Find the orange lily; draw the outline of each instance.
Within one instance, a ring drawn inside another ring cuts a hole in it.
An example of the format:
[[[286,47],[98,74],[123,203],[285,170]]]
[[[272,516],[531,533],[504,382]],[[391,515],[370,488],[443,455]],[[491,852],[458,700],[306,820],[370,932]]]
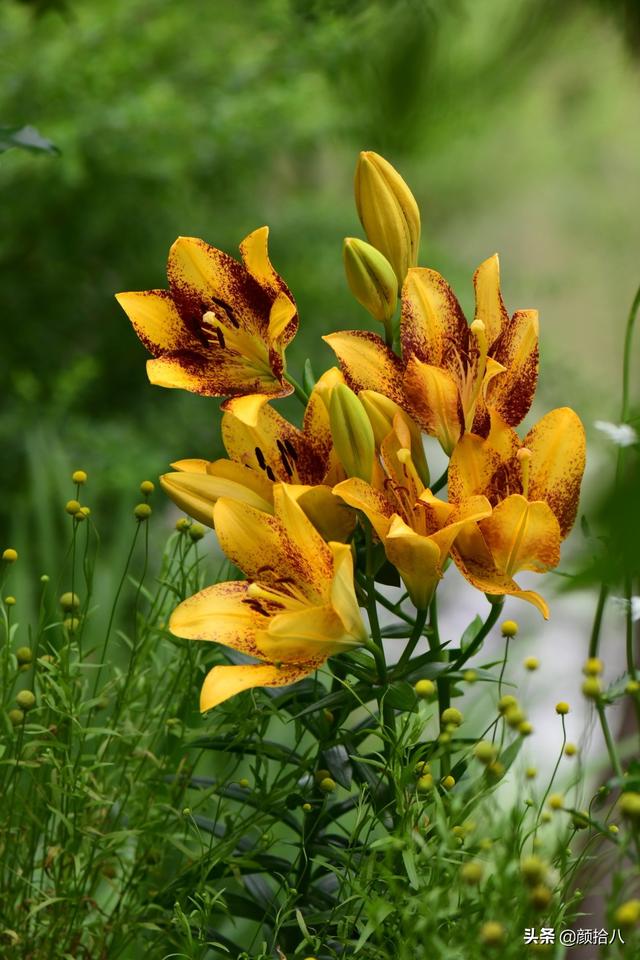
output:
[[[345,476],[333,450],[326,399],[332,388],[344,379],[337,368],[332,368],[319,379],[310,395],[301,430],[291,424],[269,404],[262,406],[257,414],[255,425],[248,424],[231,412],[225,413],[222,420],[222,436],[229,458],[210,462],[199,459],[180,460],[171,465],[178,472],[166,474],[160,478],[161,486],[180,508],[203,523],[212,526],[214,521],[213,507],[220,496],[239,500],[267,513],[273,513],[273,490],[275,482],[284,482],[317,528],[327,540],[346,540],[353,530],[354,516],[331,492],[331,486]]]
[[[170,249],[167,271],[170,289],[120,293],[117,297],[140,339],[154,356],[146,363],[150,383],[205,395],[227,397],[224,407],[249,422],[255,422],[258,411],[268,398],[286,396],[293,390],[284,377],[284,350],[296,333],[298,322],[296,305],[285,283],[272,267],[267,250],[268,230],[266,225],[247,236],[240,245],[243,264],[197,238],[179,237]]]
[[[522,441],[513,430],[496,415],[492,415],[492,427],[487,439],[467,433],[453,451],[449,466],[448,494],[451,502],[463,502],[469,497],[483,493],[494,507],[491,516],[465,528],[457,540],[452,554],[461,572],[477,588],[488,594],[517,596],[532,603],[548,618],[548,605],[537,592],[521,590],[513,577],[521,569],[542,573],[557,566],[560,558],[560,543],[568,534],[575,520],[585,460],[585,438],[583,425],[571,408],[559,408],[550,412],[537,423]]]
[[[241,691],[258,686],[277,687],[291,684],[315,671],[331,656],[366,642],[368,636],[355,595],[351,547],[341,543],[325,543],[284,484],[274,486],[274,517],[245,504],[222,497],[214,506],[215,525],[221,547],[230,560],[246,574],[248,580],[215,584],[181,603],[171,615],[170,631],[181,638],[209,640],[224,644],[261,662],[215,667],[205,677],[199,705],[204,712]]]
[[[456,504],[445,503],[433,495],[422,483],[411,454],[411,433],[400,416],[396,416],[393,429],[381,444],[380,467],[372,485],[358,478],[350,478],[336,485],[333,491],[352,507],[361,510],[367,517],[384,547],[387,558],[397,568],[416,607],[423,610],[428,606],[443,572],[446,559],[457,536],[466,525],[491,514],[491,507],[485,495],[471,496]]]
[[[538,318],[535,310],[518,311],[509,319],[500,293],[498,256],[494,255],[479,266],[474,275],[476,306],[474,322],[469,326],[453,292],[442,276],[433,270],[418,267],[409,269],[402,291],[401,333],[402,361],[395,355],[376,334],[356,331],[331,334],[324,338],[339,357],[346,380],[354,390],[374,389],[386,394],[410,412],[425,431],[437,437],[449,456],[460,437],[467,431],[486,437],[490,427],[490,412],[496,412],[510,427],[519,424],[529,410],[536,389],[538,366]]]

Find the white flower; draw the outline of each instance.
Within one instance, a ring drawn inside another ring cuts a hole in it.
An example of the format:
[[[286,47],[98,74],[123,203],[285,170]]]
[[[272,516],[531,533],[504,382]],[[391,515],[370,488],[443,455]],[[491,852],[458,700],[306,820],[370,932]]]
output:
[[[602,432],[609,439],[618,446],[623,447],[632,446],[638,442],[638,436],[634,428],[627,424],[616,424],[605,421],[599,420],[594,422],[595,428]]]
[[[619,597],[613,597],[612,600],[618,610],[625,615],[630,607],[632,621],[636,622],[640,620],[640,596],[633,596],[628,599]]]

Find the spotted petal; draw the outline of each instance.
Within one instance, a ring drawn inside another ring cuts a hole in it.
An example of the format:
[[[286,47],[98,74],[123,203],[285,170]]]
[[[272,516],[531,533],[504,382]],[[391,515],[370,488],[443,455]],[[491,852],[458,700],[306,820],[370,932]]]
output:
[[[485,401],[488,408],[496,411],[508,425],[517,426],[524,418],[530,409],[536,390],[538,375],[538,313],[534,310],[517,311],[504,327],[502,333],[492,348],[492,359],[505,367],[505,372],[491,381],[487,387]]]
[[[405,405],[401,382],[402,366],[397,356],[389,349],[378,335],[367,331],[346,331],[328,335],[323,338],[339,358],[342,371],[348,385],[356,392],[363,390],[375,390],[386,395],[401,405]]]
[[[402,291],[401,339],[404,360],[414,357],[426,364],[442,367],[447,367],[454,356],[468,354],[468,326],[461,308],[451,288],[441,275],[434,270],[423,268],[412,268],[408,272]]]
[[[240,692],[257,687],[278,687],[287,686],[296,682],[315,671],[324,661],[320,660],[316,662],[282,664],[280,667],[272,664],[254,664],[227,666],[215,666],[206,676],[201,690],[200,701],[200,711],[204,712],[211,709]]]
[[[574,522],[577,510],[582,476],[585,468],[586,446],[584,428],[578,416],[572,409],[565,407],[552,410],[537,423],[525,438],[524,444],[532,453],[528,492],[529,498],[546,501],[557,518],[563,539],[567,536]]]
[[[493,256],[482,262],[475,272],[473,279],[475,294],[475,319],[483,321],[489,348],[496,341],[509,319],[501,294],[500,287],[499,256],[495,253]]]

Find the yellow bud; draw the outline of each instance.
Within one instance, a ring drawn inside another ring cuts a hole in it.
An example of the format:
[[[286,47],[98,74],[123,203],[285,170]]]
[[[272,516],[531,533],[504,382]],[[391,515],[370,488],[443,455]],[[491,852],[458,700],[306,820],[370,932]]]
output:
[[[140,490],[143,495],[149,495],[154,492],[155,486],[153,482],[149,480],[143,480],[140,485]]]
[[[533,779],[537,776],[537,772],[536,768],[532,767],[528,767],[525,772],[525,775],[527,779]]]
[[[16,550],[12,548],[8,548],[3,551],[2,558],[4,562],[9,563],[14,563],[18,558],[18,554]]]
[[[524,857],[520,865],[520,871],[525,882],[529,885],[536,885],[544,880],[548,871],[548,865],[539,857],[535,855]]]
[[[578,811],[572,815],[572,823],[575,829],[578,830],[586,829],[589,825],[589,815],[588,811],[582,810],[584,811]]]
[[[76,515],[76,519],[80,519],[80,517],[87,518],[91,513],[91,509],[87,506],[82,506],[80,510]]]
[[[415,683],[414,688],[416,694],[419,698],[424,699],[431,697],[434,693],[436,688],[434,683],[428,679],[421,679]]]
[[[511,706],[505,711],[504,716],[506,723],[512,728],[518,728],[526,719],[524,712],[517,706]]]
[[[27,664],[32,662],[33,658],[33,653],[31,648],[27,646],[21,646],[16,651],[16,657],[19,664]]]
[[[502,623],[501,628],[502,636],[506,638],[510,638],[514,637],[518,633],[519,627],[518,622],[511,620],[507,620]]]
[[[176,521],[175,527],[177,531],[183,533],[187,531],[192,523],[186,518],[182,518]],[[161,486],[162,484],[162,478],[161,479]]]
[[[534,671],[538,669],[540,665],[540,661],[535,657],[527,657],[524,661],[524,665],[526,669],[530,671]]]
[[[481,926],[480,933],[480,939],[482,943],[490,947],[501,946],[505,940],[505,929],[501,923],[494,921],[488,921]]]
[[[309,803],[304,803],[302,806],[302,810],[307,813],[311,811],[313,806]]]
[[[417,788],[418,792],[422,793],[426,793],[432,790],[434,786],[434,777],[430,774],[425,774],[420,777],[417,783]]]
[[[26,712],[34,707],[36,702],[35,696],[31,690],[26,690],[26,689],[18,692],[15,699],[17,704],[20,709]]]
[[[241,778],[239,781],[239,786],[243,788],[244,789],[248,789],[250,785],[250,784],[249,780],[245,778]]]
[[[16,604],[16,599],[15,597],[10,595],[4,598],[4,602],[6,606],[12,606]]]
[[[564,752],[566,756],[571,757],[575,756],[578,752],[578,748],[574,743],[568,742],[565,747]]]
[[[470,861],[462,866],[460,873],[463,881],[470,885],[478,884],[482,879],[484,872],[484,865],[479,861]]]
[[[553,894],[549,888],[543,884],[540,884],[532,889],[530,896],[531,902],[535,909],[543,910],[548,906],[552,899]]]
[[[448,775],[443,778],[442,782],[442,786],[447,790],[452,789],[455,784],[455,779],[452,775]]]
[[[463,721],[463,715],[461,711],[454,707],[449,707],[443,711],[441,719],[444,724],[450,724],[456,727],[460,726]]]
[[[570,708],[568,703],[561,701],[556,704],[555,710],[558,715],[565,715],[570,712]]]
[[[66,502],[65,508],[66,512],[72,516],[75,516],[81,508],[81,504],[76,499],[72,499]]]
[[[463,674],[463,680],[468,683],[472,684],[478,681],[478,675],[476,671],[472,669],[467,669]]]
[[[344,468],[349,477],[357,477],[367,482],[371,482],[375,455],[375,443],[374,434],[369,419],[361,402],[353,391],[344,384],[337,384],[332,390],[329,408],[331,432],[335,449]]]
[[[140,522],[147,521],[153,511],[150,505],[146,503],[139,503],[134,509],[134,517]]]
[[[609,832],[613,835],[617,835],[619,832],[619,827],[615,824],[610,824],[608,828]]]
[[[430,772],[430,764],[426,761],[418,761],[414,768],[414,773],[419,776]]]
[[[516,698],[512,695],[503,695],[498,702],[498,708],[499,712],[504,714],[509,709],[513,707],[518,707],[518,702]]]
[[[75,633],[79,628],[80,624],[80,620],[76,617],[67,617],[63,622],[64,628],[71,633]]]
[[[594,676],[587,676],[582,685],[582,694],[588,699],[598,699],[598,698],[602,692],[602,684],[598,677]]]
[[[83,485],[87,480],[87,473],[82,470],[75,470],[72,475],[72,482],[79,485]]]
[[[80,602],[78,595],[69,591],[62,594],[59,599],[59,603],[63,610],[68,611],[79,608]]]
[[[604,668],[602,660],[596,657],[589,657],[586,661],[583,667],[583,673],[587,676],[596,676],[602,673]]]
[[[619,807],[623,815],[629,819],[635,821],[640,821],[640,793],[632,791],[623,792],[619,800]]]
[[[640,690],[640,683],[636,680],[629,680],[625,687],[625,692],[632,695],[637,694]]]
[[[640,899],[633,899],[624,903],[615,911],[614,918],[615,923],[622,927],[632,926],[636,924],[640,921]]]
[[[564,803],[564,798],[562,794],[558,793],[552,793],[548,799],[548,806],[553,810],[559,810],[563,809]]]
[[[502,779],[506,771],[504,765],[498,761],[494,761],[487,766],[486,771],[489,778],[496,782]]]
[[[380,323],[387,325],[395,313],[397,305],[398,282],[392,266],[381,252],[366,242],[355,238],[345,238],[343,246],[343,257],[347,280],[352,293],[361,305]]]
[[[533,732],[533,726],[531,722],[524,720],[518,726],[518,731],[521,736],[530,736]]]
[[[194,543],[200,541],[205,535],[205,531],[204,527],[199,524],[195,523],[189,527],[188,534],[190,538]]]
[[[335,791],[337,786],[335,781],[330,777],[326,777],[319,783],[319,787],[322,792],[327,793],[331,793]]]
[[[482,763],[486,765],[492,763],[496,758],[497,754],[497,750],[490,742],[483,740],[477,743],[474,748],[474,756]]]
[[[543,811],[540,816],[540,819],[542,823],[548,823],[552,820],[552,816],[550,812],[548,811]]]
[[[12,726],[16,727],[22,724],[25,718],[23,710],[15,708],[8,711],[8,717],[12,725]]]
[[[324,779],[332,777],[330,771],[325,769],[318,769],[314,774],[314,778],[317,784],[320,784]]]
[[[408,186],[392,165],[377,153],[370,151],[360,152],[355,173],[355,201],[360,219],[370,243],[386,257],[395,272],[398,287],[402,286],[408,270],[417,264],[420,235],[420,216],[417,204]]]

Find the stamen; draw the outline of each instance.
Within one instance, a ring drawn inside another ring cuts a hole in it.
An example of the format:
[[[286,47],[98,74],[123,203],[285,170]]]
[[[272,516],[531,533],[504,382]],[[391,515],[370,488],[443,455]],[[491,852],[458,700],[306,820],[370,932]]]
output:
[[[531,452],[527,447],[523,447],[518,450],[517,457],[521,467],[522,487],[523,497],[528,498],[528,492],[530,468],[530,464],[532,456]]]
[[[480,394],[486,370],[487,357],[488,351],[488,344],[485,325],[481,319],[475,319],[470,326],[470,330],[477,342],[479,353],[476,363],[476,367],[471,386],[471,395],[469,399],[468,404],[465,408],[465,425],[467,432],[472,429],[478,398]]]
[[[259,465],[260,469],[266,470],[266,462],[263,453],[259,447],[256,447],[254,451],[257,460]]]

